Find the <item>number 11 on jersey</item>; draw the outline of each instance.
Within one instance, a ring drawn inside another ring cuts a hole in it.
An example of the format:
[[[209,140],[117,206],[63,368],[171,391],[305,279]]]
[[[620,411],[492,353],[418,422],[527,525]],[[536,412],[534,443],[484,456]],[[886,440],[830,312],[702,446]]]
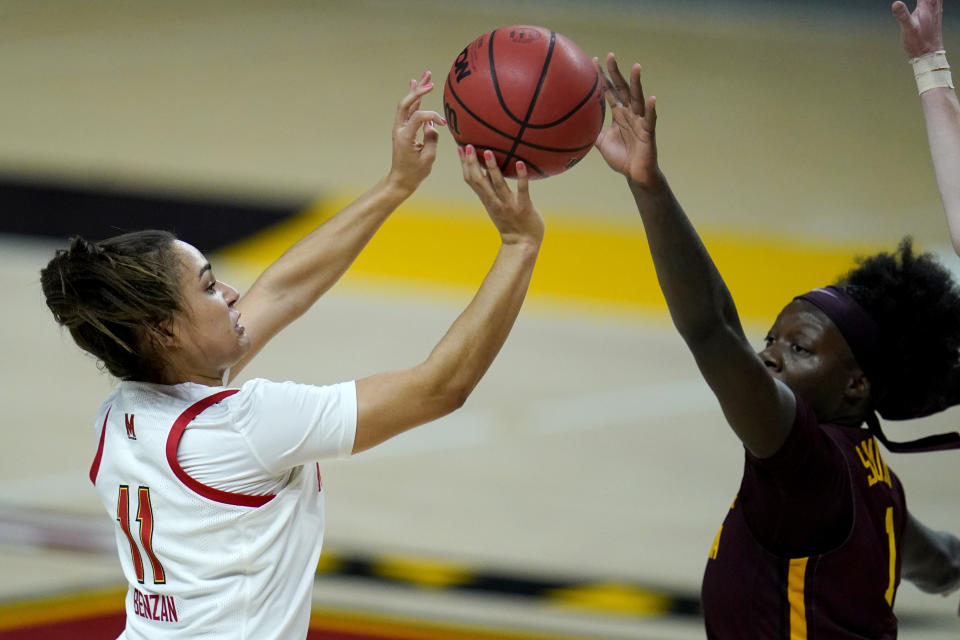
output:
[[[138,505],[136,519],[139,523],[139,538],[144,551],[149,559],[152,567],[154,584],[165,584],[165,578],[164,569],[155,554],[152,547],[152,539],[154,524],[149,487],[140,486],[137,491],[138,497]],[[140,550],[131,532],[129,503],[130,499],[128,485],[119,485],[117,508],[117,520],[129,543],[136,577],[138,582],[144,584],[144,566]]]

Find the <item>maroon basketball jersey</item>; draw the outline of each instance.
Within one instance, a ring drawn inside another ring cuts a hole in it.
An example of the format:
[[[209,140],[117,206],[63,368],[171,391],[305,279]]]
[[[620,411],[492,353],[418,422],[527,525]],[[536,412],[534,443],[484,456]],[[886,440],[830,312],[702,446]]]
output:
[[[851,530],[844,541],[830,551],[806,557],[785,557],[772,553],[757,541],[737,500],[732,505],[711,549],[702,586],[702,599],[707,635],[711,639],[803,640],[896,639],[897,621],[892,609],[900,577],[900,548],[906,520],[906,503],[901,484],[882,459],[876,440],[865,430],[819,424],[829,443],[840,450],[850,478],[853,505]]]

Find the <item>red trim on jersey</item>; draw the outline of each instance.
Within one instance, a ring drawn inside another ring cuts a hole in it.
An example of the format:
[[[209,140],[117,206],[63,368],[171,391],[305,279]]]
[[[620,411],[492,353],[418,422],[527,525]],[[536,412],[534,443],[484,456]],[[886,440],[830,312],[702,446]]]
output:
[[[188,424],[205,409],[238,392],[237,388],[219,392],[198,401],[181,414],[174,423],[168,436],[166,447],[166,455],[168,463],[176,477],[191,490],[207,499],[226,504],[241,506],[260,507],[276,497],[272,494],[264,495],[250,495],[225,491],[208,486],[189,476],[179,463],[177,459],[177,451],[180,440]]]
[[[103,452],[105,439],[105,431],[111,407],[108,407],[102,428],[97,451],[91,467],[89,476],[91,481],[95,486],[96,480],[98,474]]]

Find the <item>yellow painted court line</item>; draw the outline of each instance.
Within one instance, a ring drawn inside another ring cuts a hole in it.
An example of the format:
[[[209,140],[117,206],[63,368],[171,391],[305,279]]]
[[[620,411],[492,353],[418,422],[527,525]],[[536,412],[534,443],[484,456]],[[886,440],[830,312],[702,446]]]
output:
[[[474,572],[468,567],[462,564],[439,561],[435,559],[390,555],[379,556],[373,566],[374,572],[381,577],[405,582],[423,587],[434,588],[448,588],[468,583],[473,578]]]
[[[362,634],[379,635],[398,640],[433,640],[440,637],[446,640],[575,640],[582,637],[578,636],[535,633],[459,624],[448,624],[411,619],[404,617],[378,614],[346,612],[314,606],[311,615],[311,628],[321,628],[325,630]]]
[[[657,282],[639,217],[634,214],[621,223],[601,222],[567,218],[547,219],[547,234],[531,285],[531,296],[599,309],[665,312],[665,304]],[[344,277],[346,283],[359,280],[395,285],[476,288],[492,262],[498,246],[497,233],[479,206],[469,210],[462,205],[410,202],[397,209]],[[880,250],[874,246],[830,245],[787,238],[704,230],[703,239],[733,295],[742,318],[769,323],[793,296],[832,282],[855,265],[852,258]],[[323,222],[348,202],[347,197],[327,198],[281,224],[225,249],[219,257],[259,272],[298,239]]]
[[[115,612],[121,612],[124,608],[124,601],[127,591],[126,587],[112,587],[74,593],[41,597],[15,601],[0,604],[0,630],[6,630],[44,623],[51,623]]]
[[[554,605],[562,608],[634,616],[658,616],[667,612],[672,601],[668,596],[622,584],[610,583],[606,584],[592,584],[551,590],[547,594]]]
[[[342,561],[335,552],[329,552],[326,549],[319,557],[316,573],[319,574],[326,574],[335,573],[341,570],[342,566]]]

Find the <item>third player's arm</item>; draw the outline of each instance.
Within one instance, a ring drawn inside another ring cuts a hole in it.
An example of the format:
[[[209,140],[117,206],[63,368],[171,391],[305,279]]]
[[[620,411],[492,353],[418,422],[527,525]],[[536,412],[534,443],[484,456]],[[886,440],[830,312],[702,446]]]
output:
[[[923,91],[920,96],[934,171],[937,185],[945,212],[954,250],[960,255],[960,102],[953,87],[937,86]],[[943,49],[942,24],[942,0],[917,0],[914,11],[910,11],[904,2],[898,0],[892,4],[893,14],[899,23],[901,44],[906,55],[912,60],[933,54]]]
[[[943,205],[951,237],[952,244],[956,253],[960,254],[960,103],[954,90],[947,87],[939,87],[924,92],[921,97],[931,155],[936,181]]]

